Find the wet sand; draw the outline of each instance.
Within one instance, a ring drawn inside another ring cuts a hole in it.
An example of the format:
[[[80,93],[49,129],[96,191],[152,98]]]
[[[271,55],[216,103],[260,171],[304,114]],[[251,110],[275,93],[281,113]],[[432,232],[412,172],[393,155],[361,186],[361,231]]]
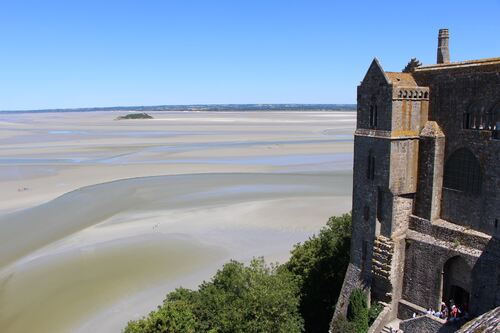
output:
[[[154,120],[114,120],[120,113],[97,113],[33,114],[0,115],[0,269],[0,331],[5,332],[91,332],[120,332],[127,321],[145,314],[161,302],[167,292],[180,285],[192,287],[211,276],[220,265],[230,259],[247,261],[261,255],[272,261],[284,261],[288,257],[290,248],[319,230],[329,216],[349,211],[351,203],[352,132],[356,114],[348,112],[184,112],[152,113]]]

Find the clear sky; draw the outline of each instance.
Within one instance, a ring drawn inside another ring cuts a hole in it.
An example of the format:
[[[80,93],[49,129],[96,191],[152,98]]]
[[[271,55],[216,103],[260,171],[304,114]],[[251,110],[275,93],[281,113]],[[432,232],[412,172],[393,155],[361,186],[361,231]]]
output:
[[[398,1],[234,0],[108,0],[81,0],[45,1],[1,0],[0,5],[0,110],[133,105],[239,103],[355,103],[356,86],[362,78],[373,57],[377,56],[386,70],[401,70],[412,56],[427,64],[435,62],[438,28],[450,28],[450,50],[452,61],[500,56],[500,0]]]

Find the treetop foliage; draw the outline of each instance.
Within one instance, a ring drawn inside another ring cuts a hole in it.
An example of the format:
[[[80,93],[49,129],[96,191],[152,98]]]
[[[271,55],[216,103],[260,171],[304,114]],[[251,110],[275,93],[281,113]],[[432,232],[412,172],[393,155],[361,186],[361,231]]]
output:
[[[193,332],[220,333],[263,333],[326,332],[341,288],[349,260],[349,253],[351,226],[351,214],[345,214],[339,217],[332,217],[321,231],[303,243],[294,246],[289,261],[282,265],[267,265],[262,258],[253,259],[248,265],[235,261],[228,262],[208,281],[203,282],[197,290],[179,288],[167,295],[162,305],[145,317],[128,323],[123,333],[189,333]]]
[[[411,58],[407,65],[406,64],[405,68],[401,71],[405,73],[410,73],[415,71],[416,68],[422,65],[422,63],[416,58]]]
[[[249,266],[236,261],[231,261],[223,266],[210,281],[202,283],[197,291],[180,288],[168,294],[162,306],[147,317],[128,324],[125,333],[196,332],[225,333],[263,332],[301,332],[303,328],[303,321],[298,310],[299,302],[299,286],[297,278],[287,270],[280,270],[275,266],[267,266],[262,258],[252,260]],[[187,321],[182,321],[177,316],[182,309]],[[165,328],[165,322],[177,325],[175,331],[170,327]],[[159,326],[163,330],[155,330]],[[161,321],[157,318],[166,318]],[[181,303],[183,307],[179,308]]]

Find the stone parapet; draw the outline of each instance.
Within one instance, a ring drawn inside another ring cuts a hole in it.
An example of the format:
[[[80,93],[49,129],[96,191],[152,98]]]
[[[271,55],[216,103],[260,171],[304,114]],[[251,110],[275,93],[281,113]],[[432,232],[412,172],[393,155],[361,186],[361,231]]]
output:
[[[481,250],[485,248],[491,240],[491,236],[481,232],[440,219],[432,222],[432,224],[429,220],[413,215],[411,215],[409,223],[409,229],[425,235],[428,235],[438,240],[448,242],[456,246],[461,245]]]
[[[392,310],[390,306],[385,306],[384,308],[372,324],[369,329],[367,333],[379,333],[383,329],[386,324],[392,320],[392,315],[391,317]]]

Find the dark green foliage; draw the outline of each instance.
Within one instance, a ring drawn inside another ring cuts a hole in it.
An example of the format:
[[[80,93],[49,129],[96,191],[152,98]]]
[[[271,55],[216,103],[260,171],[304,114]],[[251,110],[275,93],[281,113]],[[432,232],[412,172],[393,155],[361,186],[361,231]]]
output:
[[[357,333],[356,330],[355,325],[347,320],[345,316],[341,315],[339,315],[332,321],[330,329],[332,333]]]
[[[369,310],[368,316],[369,318],[369,327],[373,323],[384,308],[381,304],[377,302],[378,303],[372,304],[372,305]]]
[[[301,279],[301,297],[300,310],[305,322],[305,328],[307,333],[327,332],[342,285],[349,260],[349,253],[351,234],[351,224],[352,218],[351,214],[345,214],[340,217],[331,217],[326,226],[319,233],[303,243],[295,246],[291,253],[292,255],[285,267]]]
[[[350,213],[339,217],[332,217],[318,235],[312,237],[302,244],[297,244],[292,251],[290,261],[281,266],[267,266],[262,258],[253,260],[248,267],[234,260],[224,265],[209,282],[203,282],[196,291],[180,288],[168,294],[162,306],[145,318],[128,323],[124,333],[168,333],[172,332],[185,333],[240,333],[253,332],[292,333],[305,331],[309,333],[327,332],[336,302],[340,292],[349,260],[349,253],[352,219]],[[349,333],[357,332],[357,322],[349,323],[344,316],[331,324],[338,328],[338,332]],[[368,312],[365,308],[366,325],[368,325]]]
[[[210,282],[201,284],[199,291],[201,304],[199,316],[208,324],[207,330],[214,329],[219,333],[258,332],[301,332],[303,324],[298,310],[299,300],[299,288],[297,280],[293,275],[284,270],[279,270],[275,267],[267,267],[262,258],[253,260],[248,268],[242,264],[234,261],[225,265]]]
[[[146,113],[131,113],[133,114],[128,114],[124,116],[120,116],[116,118],[119,120],[128,119],[152,119],[153,117]]]
[[[123,333],[194,333],[196,321],[189,305],[183,301],[173,301],[164,304],[155,311],[151,312],[148,317],[135,321],[129,322]]]
[[[406,64],[405,68],[401,71],[405,73],[410,73],[415,71],[416,68],[422,65],[422,64],[419,60],[415,58],[411,58],[407,65]]]
[[[205,282],[201,284],[198,291],[192,291],[185,289],[178,289],[167,296],[162,307],[157,311],[152,313],[145,319],[129,323],[124,333],[191,332],[208,332],[212,333],[277,332],[301,332],[303,328],[303,322],[298,310],[299,300],[299,286],[296,277],[286,270],[278,269],[274,266],[269,267],[265,264],[263,259],[254,259],[249,266],[245,266],[241,263],[232,261],[224,265],[209,282]],[[173,310],[171,304],[185,304],[186,315],[189,319],[189,326],[164,327],[168,320],[176,315],[168,312]],[[150,321],[158,326],[149,325]],[[155,330],[157,326],[164,330]]]
[[[350,296],[348,310],[347,319],[354,324],[357,333],[366,333],[369,327],[368,311],[367,300],[366,294],[360,289],[354,289]]]

